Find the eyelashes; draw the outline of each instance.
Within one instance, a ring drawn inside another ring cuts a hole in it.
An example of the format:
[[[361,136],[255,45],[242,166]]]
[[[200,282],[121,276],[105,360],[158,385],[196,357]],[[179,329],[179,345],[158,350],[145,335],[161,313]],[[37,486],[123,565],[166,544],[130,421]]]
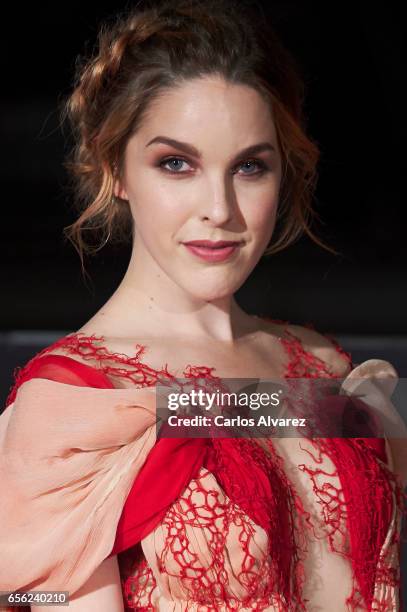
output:
[[[187,160],[181,157],[177,156],[169,156],[164,158],[158,163],[158,167],[168,174],[190,174],[190,171],[178,171],[180,167],[183,167],[183,164],[190,164]],[[247,167],[248,164],[255,165],[260,169],[256,172],[243,172],[240,176],[262,176],[265,172],[271,171],[269,167],[263,160],[254,158],[250,158],[241,162],[234,167],[236,168]],[[165,167],[165,166],[175,161],[177,165],[173,165],[171,169]]]
[[[187,161],[179,157],[173,156],[172,157],[168,157],[163,159],[159,162],[159,167],[165,171],[174,174],[178,174],[181,173],[177,171],[177,168],[172,167],[174,168],[170,169],[164,167],[168,164],[171,162],[175,161],[182,164],[188,163]],[[183,174],[185,174],[185,172],[180,172]],[[179,165],[178,168],[179,170]]]

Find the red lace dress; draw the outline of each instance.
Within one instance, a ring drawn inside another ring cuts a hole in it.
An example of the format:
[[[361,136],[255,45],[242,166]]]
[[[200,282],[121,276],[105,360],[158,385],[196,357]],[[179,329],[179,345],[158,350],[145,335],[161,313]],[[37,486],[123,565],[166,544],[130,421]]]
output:
[[[342,597],[338,610],[400,611],[400,531],[403,508],[403,493],[389,463],[389,449],[382,438],[343,438],[304,440],[295,465],[297,476],[302,472],[319,512],[312,512],[287,469],[284,456],[270,439],[259,442],[248,438],[163,439],[156,442],[133,483],[118,524],[115,544],[110,554],[118,554],[125,610],[152,611],[226,612],[230,610],[280,612],[315,610],[310,594],[315,586],[307,569],[306,561],[310,542],[324,538],[328,552],[325,560],[332,568],[324,577],[332,582],[332,597]],[[166,367],[158,372],[139,359],[145,348],[141,346],[134,357],[109,352],[103,344],[104,338],[75,333],[62,338],[39,353],[22,368],[15,371],[15,382],[5,405],[12,403],[21,384],[33,377],[46,378],[79,386],[114,388],[109,376],[123,378],[140,388],[154,385],[163,378],[175,379]],[[289,354],[286,378],[334,378],[325,363],[304,348],[300,340],[285,327],[280,341]],[[212,374],[213,367],[188,365],[184,372],[184,378],[216,384],[220,379]],[[341,573],[347,566],[349,570],[349,590],[337,586],[343,582]],[[79,362],[68,354],[98,361],[98,368]],[[353,368],[351,357],[331,338],[335,348]],[[46,354],[56,348],[63,348],[67,356]],[[316,609],[334,609],[331,605]]]

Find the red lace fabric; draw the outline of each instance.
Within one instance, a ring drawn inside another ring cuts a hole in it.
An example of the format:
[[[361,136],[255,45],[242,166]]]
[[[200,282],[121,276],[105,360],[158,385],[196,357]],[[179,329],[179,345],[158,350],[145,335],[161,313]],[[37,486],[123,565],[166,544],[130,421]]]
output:
[[[116,546],[112,552],[118,555],[126,610],[150,611],[163,610],[194,610],[201,612],[236,610],[242,611],[257,610],[285,612],[307,610],[307,599],[304,595],[306,576],[304,563],[307,555],[309,538],[326,537],[331,551],[349,560],[352,568],[352,589],[346,601],[349,611],[395,611],[394,592],[400,585],[400,529],[389,529],[392,519],[403,512],[404,494],[396,477],[386,465],[384,440],[369,438],[310,439],[307,452],[316,467],[300,464],[297,469],[308,474],[315,494],[321,506],[325,527],[323,536],[286,473],[284,460],[270,439],[216,438],[205,441],[205,452],[192,477],[175,500],[148,524],[148,528],[131,544],[119,538],[126,521],[119,522]],[[62,347],[66,353],[97,361],[99,368],[92,368],[94,379],[86,381],[86,372],[82,368],[83,382],[76,376],[71,383],[107,386],[100,374],[128,379],[136,386],[152,386],[163,380],[177,381],[167,368],[156,370],[139,360],[145,349],[140,345],[134,357],[110,352],[103,345],[103,337],[73,334],[59,340],[39,353],[21,369],[15,370],[15,384],[6,401],[6,406],[13,402],[19,385],[36,374],[38,359],[51,350]],[[285,327],[281,341],[289,356],[285,378],[335,378],[324,362],[304,348],[300,340]],[[209,385],[219,388],[220,379],[212,374],[213,367],[187,365],[183,375],[197,385],[203,380],[207,390]],[[154,448],[134,484],[129,500],[139,486],[148,507],[148,491],[144,484],[160,477],[154,470]],[[186,461],[192,461],[192,453],[198,446],[192,442],[183,449]],[[339,353],[353,366],[350,355],[330,338]],[[327,470],[326,457],[335,470]]]

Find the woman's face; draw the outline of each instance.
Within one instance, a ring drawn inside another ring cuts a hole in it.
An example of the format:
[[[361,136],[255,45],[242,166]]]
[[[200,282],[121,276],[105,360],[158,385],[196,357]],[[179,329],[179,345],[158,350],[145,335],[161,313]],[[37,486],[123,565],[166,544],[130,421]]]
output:
[[[116,194],[129,202],[135,225],[136,254],[143,257],[143,265],[151,261],[152,269],[157,265],[168,278],[196,298],[211,300],[232,294],[241,286],[261,257],[271,238],[275,224],[281,176],[281,160],[275,128],[269,107],[257,91],[247,86],[231,84],[217,76],[192,80],[163,94],[153,102],[139,129],[129,140],[126,148],[122,180],[116,187]],[[186,241],[237,241],[239,246],[222,252],[212,249],[194,250],[185,246]]]

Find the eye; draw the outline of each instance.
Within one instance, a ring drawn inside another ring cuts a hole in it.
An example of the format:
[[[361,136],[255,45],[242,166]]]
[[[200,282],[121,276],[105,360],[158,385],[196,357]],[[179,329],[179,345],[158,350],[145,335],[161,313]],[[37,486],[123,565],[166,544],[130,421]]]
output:
[[[267,167],[266,163],[259,159],[250,159],[245,161],[240,164],[240,167],[245,168],[247,169],[249,164],[249,170],[250,168],[250,164],[252,168],[254,166],[253,165],[258,167],[260,169],[256,172],[243,172],[243,174],[248,176],[255,175],[262,175],[267,169],[268,171],[268,165]]]
[[[165,170],[171,173],[186,173],[184,172],[178,172],[178,171],[182,165],[188,163],[183,159],[179,157],[176,157],[172,156],[174,157],[169,157],[164,159],[160,161],[159,166]],[[171,164],[170,169],[164,167],[168,164]]]
[[[188,172],[182,169],[184,164],[189,165],[187,161],[180,157],[175,156],[171,156],[163,159],[159,162],[159,166],[165,171],[174,174],[185,174]],[[240,163],[237,168],[241,167],[244,168],[249,169],[257,166],[259,168],[257,172],[243,172],[243,175],[252,176],[252,175],[259,176],[261,175],[269,169],[266,163],[259,159],[249,159],[245,161]]]

